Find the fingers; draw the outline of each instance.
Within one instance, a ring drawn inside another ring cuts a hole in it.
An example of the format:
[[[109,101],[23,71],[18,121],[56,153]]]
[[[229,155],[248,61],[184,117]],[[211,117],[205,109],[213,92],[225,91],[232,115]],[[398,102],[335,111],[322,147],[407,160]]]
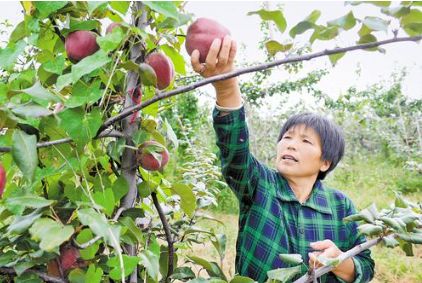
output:
[[[315,250],[324,250],[333,246],[334,243],[330,240],[322,240],[324,241],[319,241],[311,243],[310,244],[311,248]]]
[[[199,61],[200,53],[198,50],[194,50],[191,54],[191,63],[194,71],[199,73],[200,72],[202,67]]]
[[[226,65],[228,61],[232,43],[231,37],[228,35],[224,37],[221,49],[219,55],[218,60],[218,64],[221,65]]]
[[[205,61],[208,69],[212,70],[215,69],[215,68],[217,61],[218,56],[220,49],[222,43],[220,39],[215,39],[212,43],[209,50],[208,54]]]
[[[313,253],[308,253],[309,259],[309,267],[312,268],[318,268],[322,266],[323,265],[319,262],[318,257],[321,253],[322,252],[311,252]]]
[[[231,47],[228,60],[228,64],[233,64],[237,51],[237,45],[236,41],[233,40],[231,44]]]

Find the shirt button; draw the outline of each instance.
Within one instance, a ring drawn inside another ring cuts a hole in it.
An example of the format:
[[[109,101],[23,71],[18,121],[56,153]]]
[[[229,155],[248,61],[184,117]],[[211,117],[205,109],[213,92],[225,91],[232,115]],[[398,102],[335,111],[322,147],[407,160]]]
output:
[[[300,234],[304,234],[304,228],[303,227],[299,227],[298,231],[299,231]]]

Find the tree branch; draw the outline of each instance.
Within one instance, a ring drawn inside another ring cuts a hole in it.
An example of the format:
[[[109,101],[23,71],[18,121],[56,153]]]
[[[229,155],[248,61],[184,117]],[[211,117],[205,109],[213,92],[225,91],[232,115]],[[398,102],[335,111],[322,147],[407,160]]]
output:
[[[37,143],[37,148],[40,148],[47,147],[60,144],[69,143],[73,141],[73,139],[69,138],[64,138],[62,139],[45,142],[43,142]],[[125,136],[124,134],[116,130],[105,130],[100,133],[95,139],[111,137],[120,138]],[[11,147],[0,147],[0,152],[9,152],[11,151]]]
[[[32,269],[28,269],[23,273],[34,273],[46,282],[61,283],[66,283],[68,282],[60,278],[47,275],[46,273],[41,272],[37,270]],[[14,268],[12,268],[0,267],[0,274],[12,275],[16,275]]]
[[[116,116],[110,118],[100,127],[99,132],[116,122],[121,120],[135,112],[152,104],[158,101],[175,95],[193,90],[197,88],[214,82],[231,78],[244,74],[263,70],[283,64],[310,60],[319,57],[332,55],[349,51],[371,48],[391,43],[409,41],[418,41],[422,39],[422,36],[410,37],[394,38],[382,41],[375,42],[340,48],[337,48],[299,56],[293,56],[288,58],[277,60],[267,63],[236,70],[228,73],[207,78],[187,86],[182,87],[163,93],[159,92],[155,97],[138,105],[136,105],[126,109]]]
[[[161,221],[163,225],[163,227],[168,245],[168,270],[166,278],[166,282],[170,282],[170,278],[168,278],[172,275],[174,267],[174,244],[171,233],[169,224],[168,224],[167,220],[159,203],[157,196],[155,192],[154,191],[151,195],[155,206],[159,215]]]
[[[353,248],[345,252],[337,258],[340,260],[340,263],[347,259],[357,255],[363,251],[372,247],[376,245],[381,241],[383,237],[379,237],[379,238],[372,239],[356,246]],[[296,283],[306,283],[313,282],[314,278],[318,278],[327,273],[331,271],[334,267],[335,266],[324,266],[315,270],[313,274],[309,275],[310,274],[306,274],[301,277],[295,281],[293,282]]]

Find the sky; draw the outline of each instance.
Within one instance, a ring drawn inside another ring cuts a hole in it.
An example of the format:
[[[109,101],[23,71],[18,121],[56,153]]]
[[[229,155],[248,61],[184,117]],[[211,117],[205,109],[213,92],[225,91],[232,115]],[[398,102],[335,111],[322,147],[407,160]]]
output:
[[[330,71],[329,75],[325,76],[318,85],[320,89],[335,98],[351,86],[355,86],[359,89],[364,89],[370,85],[384,81],[388,82],[392,73],[398,72],[405,66],[408,73],[402,84],[402,89],[404,94],[413,98],[422,99],[422,43],[417,44],[413,42],[403,42],[383,46],[387,54],[382,54],[378,52],[356,51],[346,54],[333,69],[327,57],[318,58],[304,63],[304,68],[298,76],[305,76],[305,73],[320,68],[326,68]],[[258,43],[262,38],[259,28],[260,20],[257,15],[247,16],[248,12],[260,9],[262,2],[254,1],[191,1],[186,4],[186,10],[197,17],[207,17],[216,20],[227,27],[231,32],[232,36],[242,47],[237,56],[238,61],[246,60],[257,62],[263,62],[263,53],[258,48]],[[286,34],[294,24],[303,19],[315,9],[321,10],[321,16],[317,23],[324,24],[328,21],[345,15],[351,8],[340,1],[299,1],[279,2],[269,1],[266,6],[271,9],[275,9],[281,5],[288,24]],[[313,48],[313,52],[320,51],[326,49],[331,49],[337,46],[343,47],[353,45],[357,39],[357,28],[353,28],[334,41],[325,42],[317,41]],[[7,18],[14,25],[18,24],[23,18],[19,2],[1,1],[0,6],[0,22]],[[371,5],[364,4],[353,7],[355,16],[363,18],[367,15],[377,15],[377,8]],[[273,38],[280,41],[289,38],[273,28]],[[379,40],[391,38],[393,33],[377,32]],[[287,73],[278,72],[274,79],[280,79],[284,80],[289,78]],[[310,34],[306,34],[296,37],[297,42],[302,42],[308,38]],[[0,40],[6,40],[5,35],[0,35]],[[279,54],[277,60],[285,55]],[[182,53],[187,57],[186,52]]]

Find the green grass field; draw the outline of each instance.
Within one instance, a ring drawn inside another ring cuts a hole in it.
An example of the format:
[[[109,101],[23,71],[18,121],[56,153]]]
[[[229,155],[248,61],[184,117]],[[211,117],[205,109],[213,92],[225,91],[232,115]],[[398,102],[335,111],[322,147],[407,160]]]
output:
[[[346,162],[340,167],[336,169],[334,174],[328,178],[325,182],[328,186],[342,190],[353,200],[358,210],[364,208],[374,202],[379,209],[387,206],[394,201],[394,191],[397,187],[398,182],[409,177],[408,173],[402,169],[400,165],[385,162],[381,159],[372,159],[374,160],[350,161]],[[406,257],[404,253],[400,248],[390,249],[379,246],[373,248],[371,252],[376,263],[376,272],[374,282],[422,282],[422,246],[420,245],[414,248],[415,257]],[[235,213],[224,212],[218,211],[208,212],[225,224],[224,226],[220,225],[215,222],[204,220],[197,225],[207,228],[212,228],[218,231],[226,234],[228,239],[226,256],[223,262],[223,267],[226,274],[230,277],[234,275],[235,243],[238,229],[237,224],[238,217]],[[203,257],[214,261],[219,262],[218,254],[210,242],[205,244],[194,246],[193,251],[188,253]],[[405,195],[406,198],[415,202],[422,201],[422,189],[420,186],[418,192]],[[225,198],[226,208],[234,205],[228,205],[228,193],[226,192]],[[231,196],[231,202],[236,202],[234,196]]]

